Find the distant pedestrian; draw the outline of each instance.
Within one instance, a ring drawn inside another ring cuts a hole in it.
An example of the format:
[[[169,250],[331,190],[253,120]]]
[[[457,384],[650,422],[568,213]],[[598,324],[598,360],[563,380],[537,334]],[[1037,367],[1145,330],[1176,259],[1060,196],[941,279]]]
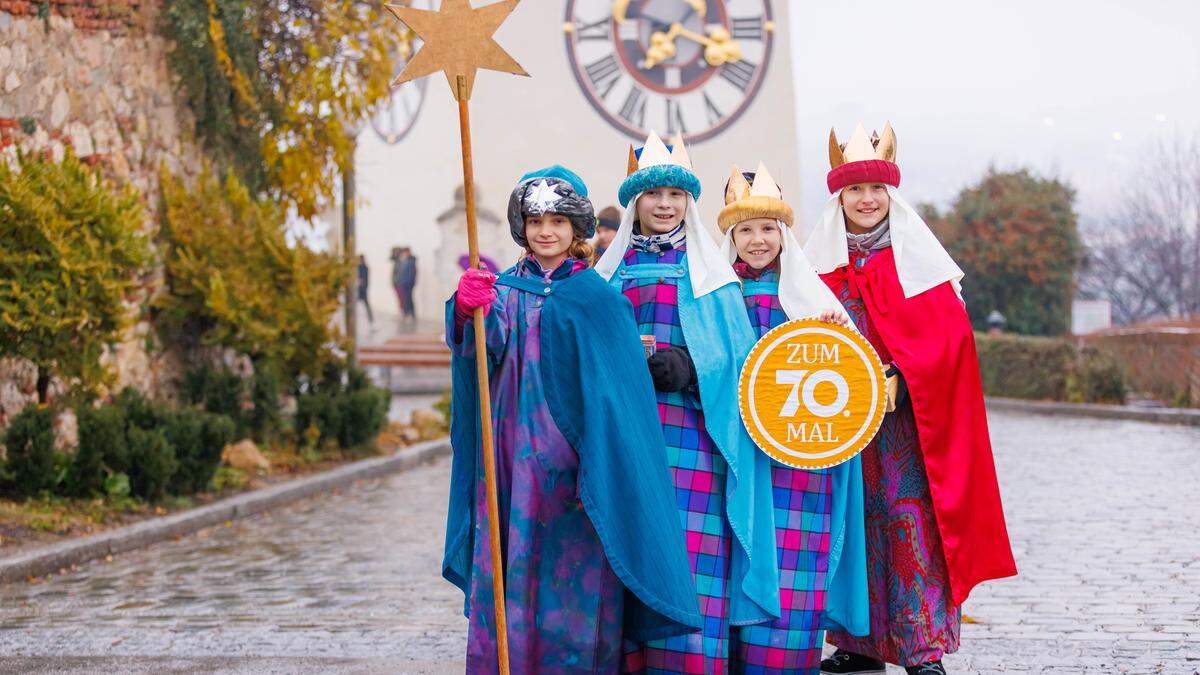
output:
[[[358,258],[357,277],[357,288],[356,290],[357,300],[363,303],[366,309],[369,322],[373,325],[373,314],[368,297],[369,275],[369,268],[366,261],[365,256],[360,254]]]
[[[409,247],[398,247],[393,249],[393,261],[392,280],[398,299],[400,307],[402,324],[415,325],[416,321],[413,293],[417,278],[416,259]]]
[[[600,211],[597,217],[597,224],[596,233],[593,243],[597,260],[603,255],[613,240],[619,228],[622,217],[621,211],[616,206],[608,206]]]

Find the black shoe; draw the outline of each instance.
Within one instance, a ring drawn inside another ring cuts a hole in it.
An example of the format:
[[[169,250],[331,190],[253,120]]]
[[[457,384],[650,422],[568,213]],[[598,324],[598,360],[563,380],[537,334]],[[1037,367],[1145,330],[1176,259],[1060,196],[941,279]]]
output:
[[[932,662],[906,667],[906,671],[907,675],[948,675],[940,660]]]
[[[887,672],[883,662],[866,656],[838,649],[830,658],[821,661],[821,673],[827,675],[861,675]]]

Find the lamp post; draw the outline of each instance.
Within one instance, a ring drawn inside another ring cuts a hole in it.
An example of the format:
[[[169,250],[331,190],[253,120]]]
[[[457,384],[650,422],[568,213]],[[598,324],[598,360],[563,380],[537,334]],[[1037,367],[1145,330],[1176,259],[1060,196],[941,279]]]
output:
[[[1006,317],[997,310],[993,309],[989,314],[986,319],[987,324],[989,328],[989,334],[998,334],[1002,333],[1006,325],[1007,321]]]

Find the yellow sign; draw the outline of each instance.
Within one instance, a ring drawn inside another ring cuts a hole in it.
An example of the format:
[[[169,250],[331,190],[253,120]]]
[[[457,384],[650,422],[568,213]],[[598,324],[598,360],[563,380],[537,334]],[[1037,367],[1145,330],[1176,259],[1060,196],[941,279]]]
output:
[[[739,403],[743,422],[752,439],[770,457],[786,465],[807,469],[832,467],[852,458],[872,440],[883,420],[886,402],[884,369],[878,356],[868,341],[853,329],[812,319],[791,320],[771,330],[754,345],[742,369],[739,384]]]

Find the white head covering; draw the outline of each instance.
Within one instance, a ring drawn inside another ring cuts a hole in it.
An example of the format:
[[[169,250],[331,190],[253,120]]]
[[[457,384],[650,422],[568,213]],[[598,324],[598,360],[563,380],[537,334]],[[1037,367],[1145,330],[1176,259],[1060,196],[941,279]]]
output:
[[[737,277],[720,249],[704,227],[694,198],[688,193],[684,223],[687,246],[687,258],[690,280],[694,297],[701,297],[727,284],[737,282]],[[595,270],[606,280],[610,279],[619,266],[630,244],[637,210],[636,203],[643,193],[639,193],[628,205],[614,239],[595,266]]]
[[[826,311],[832,311],[840,315],[846,314],[842,304],[816,273],[795,237],[792,227],[780,222],[781,236],[779,296],[781,306],[789,319],[808,318],[817,316]],[[737,227],[736,223],[726,231],[723,244],[723,252],[728,263],[734,263],[739,257],[733,238],[733,232]]]
[[[907,299],[950,280],[961,299],[961,279],[965,274],[952,259],[914,208],[900,196],[897,189],[888,184],[890,235],[899,281]],[[804,251],[818,274],[825,274],[849,263],[844,212],[840,201],[841,189],[830,197],[823,210],[820,220],[805,244]]]

